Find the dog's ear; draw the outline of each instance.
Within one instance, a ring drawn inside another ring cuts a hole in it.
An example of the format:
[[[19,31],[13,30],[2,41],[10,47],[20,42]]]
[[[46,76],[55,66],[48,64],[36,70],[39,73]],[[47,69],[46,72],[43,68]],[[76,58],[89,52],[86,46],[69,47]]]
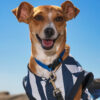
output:
[[[65,2],[61,4],[61,7],[63,11],[65,19],[67,20],[65,21],[71,20],[71,19],[76,17],[80,11],[79,9],[75,7],[71,1],[65,1]]]
[[[29,20],[31,16],[33,13],[33,6],[30,4],[26,2],[23,2],[19,5],[20,6],[12,10],[13,14],[15,15],[19,22],[24,22],[28,24],[29,22]]]

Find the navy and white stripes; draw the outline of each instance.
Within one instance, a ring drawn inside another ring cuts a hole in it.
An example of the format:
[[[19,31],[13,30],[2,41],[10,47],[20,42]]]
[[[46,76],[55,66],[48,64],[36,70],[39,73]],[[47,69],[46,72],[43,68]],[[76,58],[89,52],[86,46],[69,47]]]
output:
[[[55,80],[56,87],[60,89],[62,93],[63,98],[65,99],[63,100],[73,100],[74,97],[77,92],[78,88],[79,88],[80,84],[83,84],[84,91],[82,97],[82,99],[80,100],[92,100],[88,94],[87,86],[88,86],[93,79],[93,77],[92,73],[89,73],[85,72],[79,64],[80,63],[76,62],[74,58],[70,56],[65,59],[60,67],[55,73],[57,77],[56,82]],[[49,83],[49,79],[45,79],[41,77],[39,77],[35,75],[29,70],[28,69],[28,74],[24,79],[23,84],[26,92],[30,100],[56,100],[54,96],[53,95],[53,86]]]

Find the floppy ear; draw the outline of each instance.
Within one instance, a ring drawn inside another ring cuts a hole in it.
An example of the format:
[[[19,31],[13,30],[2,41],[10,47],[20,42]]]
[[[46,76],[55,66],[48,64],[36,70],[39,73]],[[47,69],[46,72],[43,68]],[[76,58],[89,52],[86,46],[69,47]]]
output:
[[[61,4],[61,7],[63,11],[65,19],[67,20],[65,21],[71,20],[71,19],[76,17],[80,11],[79,9],[75,7],[71,1],[65,1],[65,2]]]
[[[13,14],[15,15],[19,22],[22,22],[29,23],[29,20],[31,16],[33,13],[33,6],[30,4],[26,2],[22,2],[19,6],[19,7],[12,10]]]

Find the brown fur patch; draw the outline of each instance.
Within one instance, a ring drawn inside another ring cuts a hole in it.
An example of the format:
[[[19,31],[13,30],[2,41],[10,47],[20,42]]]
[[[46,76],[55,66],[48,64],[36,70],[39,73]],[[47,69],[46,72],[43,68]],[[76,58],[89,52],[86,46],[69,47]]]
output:
[[[82,85],[81,85],[78,90],[78,91],[75,96],[74,99],[75,100],[80,100],[81,99],[82,91]]]

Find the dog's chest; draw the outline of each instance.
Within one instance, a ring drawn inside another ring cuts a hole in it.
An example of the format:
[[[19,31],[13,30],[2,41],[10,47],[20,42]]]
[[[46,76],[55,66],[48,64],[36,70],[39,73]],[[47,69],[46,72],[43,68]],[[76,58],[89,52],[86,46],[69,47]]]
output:
[[[55,100],[54,96],[53,95],[53,87],[49,81],[51,80],[43,78],[42,78],[35,76],[34,77],[32,73],[29,73],[29,76],[31,80],[30,81],[30,85],[32,88],[32,92],[33,94],[32,95],[36,98],[38,99],[36,100]],[[57,78],[55,82],[56,87],[59,88],[62,93],[63,97],[65,97],[65,92],[63,78],[64,78],[62,74],[62,68],[63,67],[59,68],[59,70],[55,73]]]
[[[53,95],[53,89],[54,91],[53,87],[49,81],[49,79],[47,79],[36,76],[30,72],[29,73],[27,77],[29,81],[28,81],[25,83],[26,87],[25,85],[26,89],[25,90],[27,91],[33,96],[31,97],[34,97],[38,100],[55,100],[55,99]],[[60,89],[61,92],[64,99],[65,99],[65,95],[67,96],[71,90],[71,88],[72,88],[74,84],[75,78],[77,79],[75,76],[73,79],[72,72],[71,74],[67,68],[66,69],[66,64],[65,66],[61,66],[57,71],[56,74],[55,72],[57,78],[55,82],[56,87]],[[28,91],[27,88],[27,87],[29,88],[30,86],[30,90]]]
[[[77,90],[82,82],[85,78],[86,73],[84,72],[80,66],[72,57],[68,57],[62,64],[59,69],[55,72],[57,78],[55,82],[56,87],[59,88],[61,92],[64,99],[65,100],[73,100],[73,98],[75,95],[77,91]],[[56,100],[54,96],[53,95],[53,91],[54,89],[52,85],[49,81],[51,80],[49,79],[47,79],[37,76],[31,72],[30,71],[29,69],[28,74],[24,79],[24,87],[27,94],[30,99],[31,100]],[[68,98],[71,97],[70,99]],[[74,91],[76,92],[73,92]],[[36,99],[33,99],[34,98]]]

